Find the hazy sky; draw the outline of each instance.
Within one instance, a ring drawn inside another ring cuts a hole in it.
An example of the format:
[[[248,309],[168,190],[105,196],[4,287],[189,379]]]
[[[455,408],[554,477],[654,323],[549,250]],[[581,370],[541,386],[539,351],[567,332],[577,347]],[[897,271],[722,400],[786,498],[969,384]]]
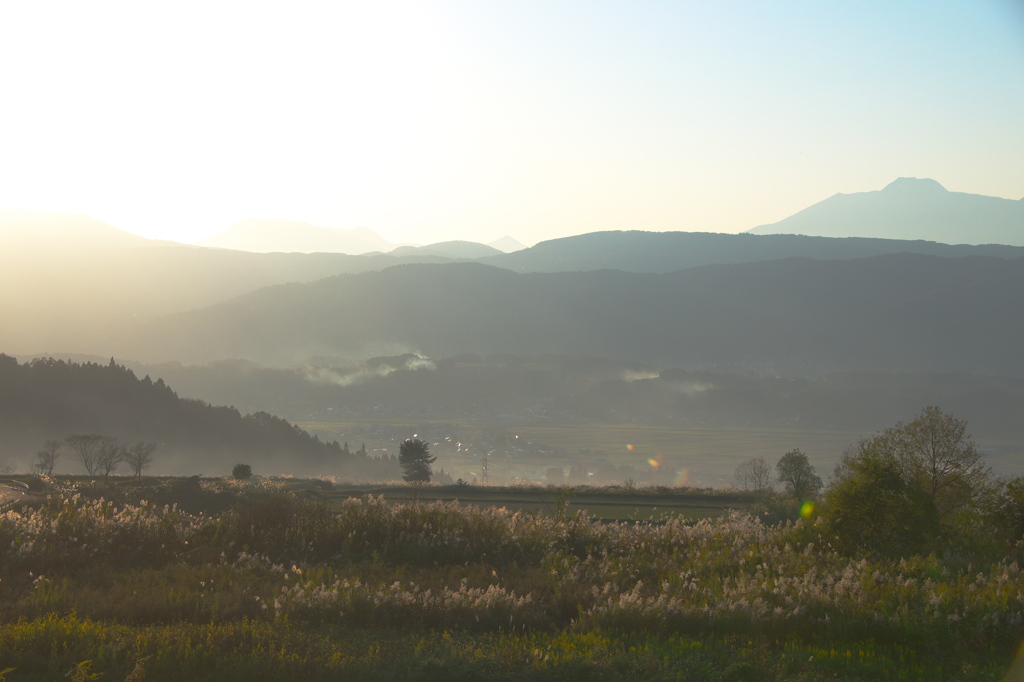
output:
[[[81,212],[145,236],[192,242],[245,217],[298,219],[345,228],[365,226],[394,241],[424,243],[457,238],[488,242],[508,233],[524,242],[605,229],[737,231],[778,220],[833,194],[879,189],[898,176],[932,177],[951,190],[1014,198],[1024,197],[1024,4],[1020,0],[792,1],[757,2],[486,0],[317,2],[63,2],[0,0],[0,206]]]

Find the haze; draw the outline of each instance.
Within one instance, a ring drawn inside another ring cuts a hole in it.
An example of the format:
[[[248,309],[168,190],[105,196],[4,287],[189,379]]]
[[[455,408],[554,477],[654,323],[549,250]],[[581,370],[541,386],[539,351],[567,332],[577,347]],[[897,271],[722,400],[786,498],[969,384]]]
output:
[[[1017,199],[1024,193],[1024,35],[1024,16],[1017,2],[991,0],[979,2],[835,3],[542,3],[403,2],[290,4],[73,2],[5,3],[0,7],[0,205],[78,212],[144,236],[192,243],[244,218],[303,220],[340,228],[367,227],[392,242],[429,243],[452,239],[488,242],[509,234],[528,244],[555,237],[611,229],[738,231],[777,221],[838,192],[872,191],[902,176],[935,178],[954,191]]]

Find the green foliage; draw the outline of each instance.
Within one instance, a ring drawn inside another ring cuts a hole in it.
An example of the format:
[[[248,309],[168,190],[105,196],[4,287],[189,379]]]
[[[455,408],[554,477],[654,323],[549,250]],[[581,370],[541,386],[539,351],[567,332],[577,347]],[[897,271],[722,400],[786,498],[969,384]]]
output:
[[[407,439],[400,444],[398,460],[403,472],[403,479],[408,482],[419,483],[429,482],[432,475],[431,465],[436,461],[436,457],[430,455],[428,442],[418,439]]]
[[[242,463],[237,463],[232,470],[232,475],[234,479],[242,481],[247,480],[252,477],[253,473],[251,465]]]
[[[945,518],[957,511],[971,506],[975,496],[992,472],[982,464],[982,457],[973,441],[966,431],[967,423],[942,412],[938,407],[928,406],[916,418],[907,424],[899,423],[861,444],[860,450],[873,456],[891,458],[899,468],[904,479],[920,488],[932,499],[940,517]]]
[[[832,542],[845,553],[852,554],[868,551],[878,551],[900,555],[922,551],[930,546],[939,529],[937,511],[931,498],[922,489],[904,479],[897,461],[866,452],[844,464],[845,475],[830,490],[827,497],[826,523],[834,535]]]
[[[575,497],[575,491],[570,487],[560,486],[551,488],[549,493],[550,499],[554,502],[556,510],[556,520],[563,521],[566,517],[570,501]]]
[[[898,424],[860,443],[852,453],[847,454],[836,468],[833,485],[826,498],[827,520],[836,543],[848,553],[875,551],[907,554],[936,547],[942,535],[948,541],[957,535],[970,534],[975,521],[984,515],[985,497],[991,489],[990,471],[982,465],[980,454],[966,432],[966,423],[944,413],[937,407],[926,407],[912,422]],[[1005,501],[1012,516],[1013,497],[1011,492]]]
[[[987,508],[984,517],[984,525],[995,531],[995,536],[998,541],[1016,549],[1019,553],[1024,554],[1024,475],[1007,481],[997,481],[990,489],[990,494],[986,500]]]
[[[72,682],[86,682],[90,680],[95,680],[100,678],[100,674],[92,672],[93,668],[93,663],[90,659],[74,664],[71,669],[66,675]]]

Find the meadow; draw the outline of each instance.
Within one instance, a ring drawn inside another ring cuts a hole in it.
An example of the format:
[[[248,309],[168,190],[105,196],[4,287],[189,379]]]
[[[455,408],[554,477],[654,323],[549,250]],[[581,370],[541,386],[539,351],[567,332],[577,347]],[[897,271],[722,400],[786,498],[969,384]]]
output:
[[[325,481],[171,478],[103,483],[82,479],[22,478],[30,484],[31,496],[0,516],[0,666],[8,681],[80,679],[102,672],[105,679],[196,680],[363,679],[630,680],[999,680],[1010,670],[1024,633],[1024,584],[1022,548],[979,540],[940,554],[901,556],[840,554],[814,518],[768,526],[730,499],[699,492],[543,489],[520,492],[523,509],[496,504],[516,490],[490,491],[491,505],[428,499],[432,487],[412,488],[404,501],[392,490],[355,497]],[[678,497],[677,511],[708,498],[719,514],[699,519],[669,512],[641,522],[589,515],[582,503],[647,494]],[[552,507],[529,509],[544,494]]]

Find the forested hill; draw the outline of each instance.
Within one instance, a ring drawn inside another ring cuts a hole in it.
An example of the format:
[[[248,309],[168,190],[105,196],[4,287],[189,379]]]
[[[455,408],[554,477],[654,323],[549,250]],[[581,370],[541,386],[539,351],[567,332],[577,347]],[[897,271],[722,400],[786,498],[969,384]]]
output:
[[[1024,259],[1007,260],[977,256],[956,258],[898,254],[848,261],[797,259],[696,268],[662,275],[613,271],[521,274],[477,264],[399,266],[380,272],[338,276],[310,284],[270,287],[212,307],[166,318],[110,341],[118,356],[201,364],[223,358],[247,359],[269,366],[295,365],[311,357],[366,357],[413,352],[436,359],[470,353],[555,354],[612,358],[662,368],[759,371],[795,377],[842,371],[961,372],[1024,376],[1024,297]]]
[[[244,416],[232,407],[216,407],[199,400],[179,398],[161,379],[137,378],[132,371],[116,364],[71,363],[50,358],[19,364],[15,358],[0,353],[0,461],[25,470],[45,439],[60,440],[71,434],[101,434],[132,442],[142,440],[158,444],[152,473],[225,475],[237,462],[251,463],[256,473],[356,476],[375,462],[344,454],[338,443],[324,443],[284,420],[262,411]],[[66,455],[58,465],[57,471],[79,474],[79,466]]]

